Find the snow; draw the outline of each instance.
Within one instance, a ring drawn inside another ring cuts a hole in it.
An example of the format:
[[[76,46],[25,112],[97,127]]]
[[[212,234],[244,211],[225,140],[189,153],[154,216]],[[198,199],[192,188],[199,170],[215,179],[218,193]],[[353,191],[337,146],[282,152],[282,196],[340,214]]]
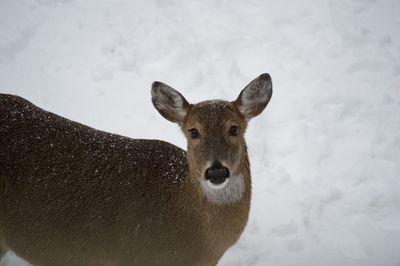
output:
[[[218,98],[234,100],[242,88],[261,73],[268,72],[272,77],[274,92],[270,103],[262,115],[251,120],[247,135],[253,180],[253,198],[249,223],[239,242],[224,255],[218,265],[332,265],[367,266],[400,264],[400,71],[400,2],[396,0],[348,0],[190,1],[166,0],[133,1],[35,0],[2,0],[0,4],[0,92],[17,94],[48,110],[96,128],[136,138],[153,138],[165,140],[185,148],[185,140],[177,126],[162,118],[152,105],[150,90],[152,81],[159,80],[178,90],[191,102]],[[1,266],[27,265],[9,252],[1,262]]]

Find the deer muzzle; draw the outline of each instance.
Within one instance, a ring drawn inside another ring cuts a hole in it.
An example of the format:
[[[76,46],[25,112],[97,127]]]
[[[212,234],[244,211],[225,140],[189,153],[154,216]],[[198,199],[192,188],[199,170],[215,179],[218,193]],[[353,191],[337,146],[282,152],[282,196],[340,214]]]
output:
[[[228,168],[223,166],[220,162],[216,161],[205,171],[205,179],[211,182],[212,184],[217,185],[221,184],[225,182],[228,177],[229,179],[230,173]]]

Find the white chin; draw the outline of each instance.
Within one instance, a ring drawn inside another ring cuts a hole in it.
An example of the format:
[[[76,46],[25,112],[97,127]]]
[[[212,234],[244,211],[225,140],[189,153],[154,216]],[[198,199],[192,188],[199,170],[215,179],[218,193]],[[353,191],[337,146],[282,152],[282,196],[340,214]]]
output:
[[[215,203],[222,204],[227,204],[235,202],[241,199],[243,193],[245,188],[244,180],[243,176],[231,176],[222,183],[217,185],[212,183],[209,181],[202,178],[200,179],[202,188],[205,195],[209,200]]]
[[[226,178],[224,182],[220,184],[214,184],[209,180],[206,181],[206,182],[209,188],[210,187],[212,189],[218,190],[224,188],[228,182],[229,180],[229,178]]]

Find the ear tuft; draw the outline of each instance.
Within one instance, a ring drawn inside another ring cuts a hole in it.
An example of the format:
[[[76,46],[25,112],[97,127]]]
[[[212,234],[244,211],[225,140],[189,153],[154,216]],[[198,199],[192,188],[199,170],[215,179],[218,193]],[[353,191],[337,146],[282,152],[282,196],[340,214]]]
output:
[[[272,94],[272,83],[270,75],[268,73],[264,73],[252,81],[242,90],[235,103],[239,110],[245,117],[248,120],[260,114],[265,108],[269,102],[271,98]]]
[[[183,96],[179,92],[167,85],[159,81],[155,81],[152,85],[151,93],[152,97],[152,102],[154,106],[164,118],[176,123],[182,123],[186,116],[187,112],[189,108],[189,104]]]

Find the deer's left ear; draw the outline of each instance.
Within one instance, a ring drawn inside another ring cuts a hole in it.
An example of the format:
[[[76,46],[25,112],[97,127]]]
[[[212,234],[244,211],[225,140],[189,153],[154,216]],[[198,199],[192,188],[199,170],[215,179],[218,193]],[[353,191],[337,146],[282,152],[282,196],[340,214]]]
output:
[[[243,89],[238,97],[234,103],[238,107],[239,111],[243,114],[246,120],[248,120],[260,114],[264,110],[271,98],[272,94],[272,83],[270,75],[266,73],[264,73],[252,81]]]

